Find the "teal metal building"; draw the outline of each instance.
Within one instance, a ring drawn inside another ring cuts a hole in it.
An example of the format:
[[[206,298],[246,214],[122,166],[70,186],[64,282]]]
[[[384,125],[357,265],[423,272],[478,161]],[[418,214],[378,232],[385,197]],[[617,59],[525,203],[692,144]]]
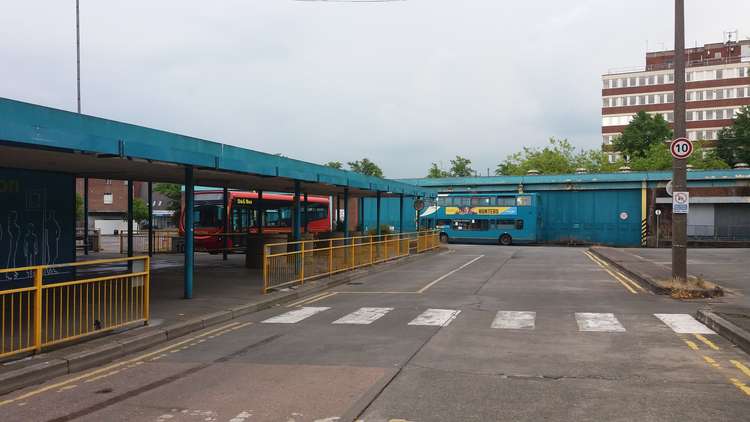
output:
[[[657,230],[655,210],[663,210],[661,225],[665,236],[668,232],[668,224],[671,220],[671,202],[665,188],[671,177],[671,172],[628,172],[620,173],[482,177],[402,180],[408,183],[437,190],[441,194],[459,193],[518,192],[537,192],[541,196],[542,230],[543,242],[554,244],[600,244],[618,246],[646,246]],[[707,234],[706,238],[730,231],[744,236],[750,229],[750,169],[735,169],[731,170],[690,171],[688,177],[691,205],[688,223],[694,234],[702,227],[712,227],[713,234]],[[731,230],[721,229],[727,219],[719,215],[732,215]],[[699,220],[710,212],[712,219],[708,225]]]

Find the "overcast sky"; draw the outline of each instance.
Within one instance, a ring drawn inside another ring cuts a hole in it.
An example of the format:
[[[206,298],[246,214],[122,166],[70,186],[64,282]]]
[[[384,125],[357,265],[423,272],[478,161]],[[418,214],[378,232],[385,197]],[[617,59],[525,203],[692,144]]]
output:
[[[457,154],[467,157],[484,175],[507,155],[526,146],[542,146],[550,136],[566,138],[581,149],[600,146],[601,75],[610,69],[644,65],[644,51],[673,47],[673,0],[588,1],[410,0],[387,3],[345,3],[281,0],[127,0],[81,0],[82,112],[319,163],[335,160],[345,162],[367,157],[381,166],[387,177],[423,177],[432,162],[447,164]],[[75,111],[75,0],[0,0],[0,96]],[[742,39],[750,36],[750,2],[746,0],[686,0],[687,45],[721,41],[724,31],[738,29]]]

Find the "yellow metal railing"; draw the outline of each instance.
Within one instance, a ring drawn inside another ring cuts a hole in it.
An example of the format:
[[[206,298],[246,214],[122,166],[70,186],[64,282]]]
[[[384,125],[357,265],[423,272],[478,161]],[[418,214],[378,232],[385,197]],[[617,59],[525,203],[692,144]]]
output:
[[[149,300],[150,264],[148,256],[80,262],[65,264],[33,266],[0,270],[0,277],[21,287],[0,291],[0,358],[24,352],[39,352],[45,347],[141,322],[147,322],[149,318]]]
[[[439,247],[439,232],[434,230],[410,233],[364,236],[278,243],[263,245],[263,277],[264,283],[263,292],[296,284],[301,284],[308,280],[368,266],[417,253],[422,253]]]

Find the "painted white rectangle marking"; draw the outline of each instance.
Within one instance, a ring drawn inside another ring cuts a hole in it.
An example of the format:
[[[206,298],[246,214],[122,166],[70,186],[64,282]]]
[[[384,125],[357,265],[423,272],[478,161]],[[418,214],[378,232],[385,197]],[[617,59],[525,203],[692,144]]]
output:
[[[491,327],[497,329],[522,329],[533,330],[535,327],[535,321],[536,313],[527,311],[498,311],[495,318],[492,323]]]
[[[389,312],[393,310],[393,308],[364,307],[333,322],[333,324],[350,324],[367,325],[372,323],[385,315]]]
[[[625,332],[626,330],[612,313],[576,313],[575,316],[580,331],[599,332]]]
[[[261,323],[272,323],[291,324],[299,322],[316,314],[331,309],[328,307],[303,307],[265,320]]]
[[[689,314],[653,314],[659,319],[668,326],[676,333],[685,334],[715,334],[715,332],[695,319]]]
[[[440,326],[444,327],[449,325],[458,315],[461,311],[460,310],[438,309],[428,309],[413,320],[407,324],[409,325],[426,326]]]

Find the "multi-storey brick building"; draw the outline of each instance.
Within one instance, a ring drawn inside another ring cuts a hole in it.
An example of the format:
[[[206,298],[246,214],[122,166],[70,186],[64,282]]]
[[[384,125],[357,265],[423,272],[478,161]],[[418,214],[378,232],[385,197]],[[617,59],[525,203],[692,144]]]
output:
[[[731,124],[735,114],[743,105],[750,105],[750,40],[703,45],[705,46],[686,49],[686,69],[687,133],[691,140],[704,142],[704,146],[708,148],[715,146],[718,132]],[[616,71],[603,75],[602,104],[602,121],[603,150],[608,153],[611,163],[621,156],[611,144],[639,111],[645,111],[651,114],[660,114],[671,124],[674,120],[674,73],[673,68],[674,50],[646,53],[646,67],[624,71]]]
[[[88,205],[89,213],[89,224],[91,229],[100,229],[102,234],[113,234],[115,230],[127,230],[127,225],[126,221],[127,215],[127,181],[108,179],[89,179],[89,201]],[[77,193],[83,196],[84,188],[84,179],[77,179],[76,184],[76,189]],[[134,182],[134,197],[140,191],[142,182]]]

